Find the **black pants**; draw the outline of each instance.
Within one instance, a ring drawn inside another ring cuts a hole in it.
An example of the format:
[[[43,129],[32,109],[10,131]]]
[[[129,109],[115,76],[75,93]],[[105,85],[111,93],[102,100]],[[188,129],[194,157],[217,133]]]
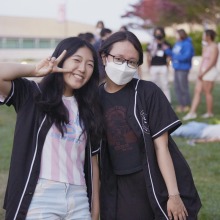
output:
[[[139,172],[127,175],[118,175],[117,178],[118,193],[117,204],[117,219],[115,220],[153,220],[154,218],[154,214],[149,201],[147,193],[146,186],[144,178],[143,173],[142,171]]]

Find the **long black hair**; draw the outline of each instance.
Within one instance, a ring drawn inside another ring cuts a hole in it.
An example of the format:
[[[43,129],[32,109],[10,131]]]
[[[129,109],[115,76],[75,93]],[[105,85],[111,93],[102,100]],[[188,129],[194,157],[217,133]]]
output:
[[[143,62],[143,50],[140,42],[136,36],[136,35],[129,31],[118,31],[108,37],[103,43],[99,51],[100,56],[104,55],[108,55],[113,47],[114,43],[126,41],[129,41],[134,47],[137,51],[139,55],[139,58],[138,65],[141,65]]]
[[[58,66],[62,67],[65,60],[74,54],[79,48],[87,47],[92,53],[94,61],[94,67],[93,72],[91,77],[85,85],[78,89],[74,90],[74,96],[76,99],[78,104],[79,112],[80,125],[89,135],[92,141],[97,143],[101,136],[102,130],[102,122],[100,110],[98,90],[99,76],[98,67],[98,63],[97,54],[92,45],[85,41],[77,37],[71,37],[63,40],[58,44],[53,53],[51,57],[59,57],[61,53],[65,50],[67,51],[63,59]],[[69,122],[69,114],[67,109],[62,100],[63,93],[65,89],[65,85],[63,77],[63,73],[53,73],[48,75],[43,78],[39,85],[42,92],[35,98],[37,105],[49,118],[56,126],[63,136],[66,130],[66,126]]]

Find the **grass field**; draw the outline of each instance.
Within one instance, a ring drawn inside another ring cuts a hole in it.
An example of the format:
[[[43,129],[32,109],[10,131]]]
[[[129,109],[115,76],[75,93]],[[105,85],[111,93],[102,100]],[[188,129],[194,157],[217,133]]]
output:
[[[182,138],[174,138],[180,149],[183,153],[191,168],[195,182],[197,188],[202,201],[203,206],[199,214],[199,220],[220,220],[220,149],[220,143],[210,143],[196,144],[195,146],[191,146],[187,144],[187,140]],[[14,127],[16,116],[12,107],[1,106],[0,109],[0,206],[2,207],[7,179],[8,172],[9,166]],[[215,117],[211,119],[204,119],[198,118],[197,120],[206,122],[211,123],[215,123],[220,122],[220,84],[216,84],[214,91],[214,109]],[[201,114],[205,112],[205,103],[203,98],[202,102],[198,110],[198,114]],[[4,210],[0,208],[0,219],[4,219]],[[177,115],[182,119],[182,114]],[[191,85],[191,92],[193,89],[193,85]],[[173,91],[172,94],[173,97]],[[175,101],[174,104],[175,107]]]

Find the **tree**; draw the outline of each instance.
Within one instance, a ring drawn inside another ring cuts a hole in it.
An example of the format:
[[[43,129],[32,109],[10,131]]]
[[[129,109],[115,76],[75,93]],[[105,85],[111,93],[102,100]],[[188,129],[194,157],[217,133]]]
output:
[[[140,26],[143,28],[151,27],[154,25],[164,25],[162,26],[170,25],[174,23],[182,23],[186,22],[191,23],[202,23],[206,22],[213,23],[220,23],[220,0],[198,0],[194,1],[190,0],[140,0],[137,4],[130,5],[132,9],[126,12],[122,17],[132,18],[134,17],[139,18],[142,22]]]
[[[177,4],[172,2],[169,0],[141,0],[137,3],[132,5],[130,5],[132,9],[131,10],[126,12],[122,17],[123,18],[131,18],[135,17],[141,19],[143,23],[139,25],[143,28],[146,28],[151,27],[156,24],[165,25],[171,22],[176,16],[178,13],[180,17],[181,16],[183,15],[183,11]],[[132,23],[129,25],[133,25]]]
[[[195,1],[187,0],[181,1],[183,0],[169,0],[179,5],[184,11],[184,20],[185,22],[196,23],[201,23],[208,22],[217,24],[220,20],[220,1],[218,0],[199,0]]]

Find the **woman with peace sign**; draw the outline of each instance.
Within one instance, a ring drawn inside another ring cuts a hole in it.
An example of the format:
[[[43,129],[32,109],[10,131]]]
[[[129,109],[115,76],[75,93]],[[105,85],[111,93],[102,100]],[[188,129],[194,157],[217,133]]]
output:
[[[99,215],[98,168],[96,155],[99,151],[99,145],[102,129],[98,99],[98,64],[95,50],[90,44],[76,37],[71,37],[61,41],[56,48],[52,56],[43,60],[36,65],[25,65],[13,63],[0,63],[0,104],[5,104],[9,106],[14,106],[17,116],[9,177],[5,197],[4,205],[7,220],[18,219],[70,219],[97,220]],[[44,77],[39,83],[25,78],[27,77]]]

